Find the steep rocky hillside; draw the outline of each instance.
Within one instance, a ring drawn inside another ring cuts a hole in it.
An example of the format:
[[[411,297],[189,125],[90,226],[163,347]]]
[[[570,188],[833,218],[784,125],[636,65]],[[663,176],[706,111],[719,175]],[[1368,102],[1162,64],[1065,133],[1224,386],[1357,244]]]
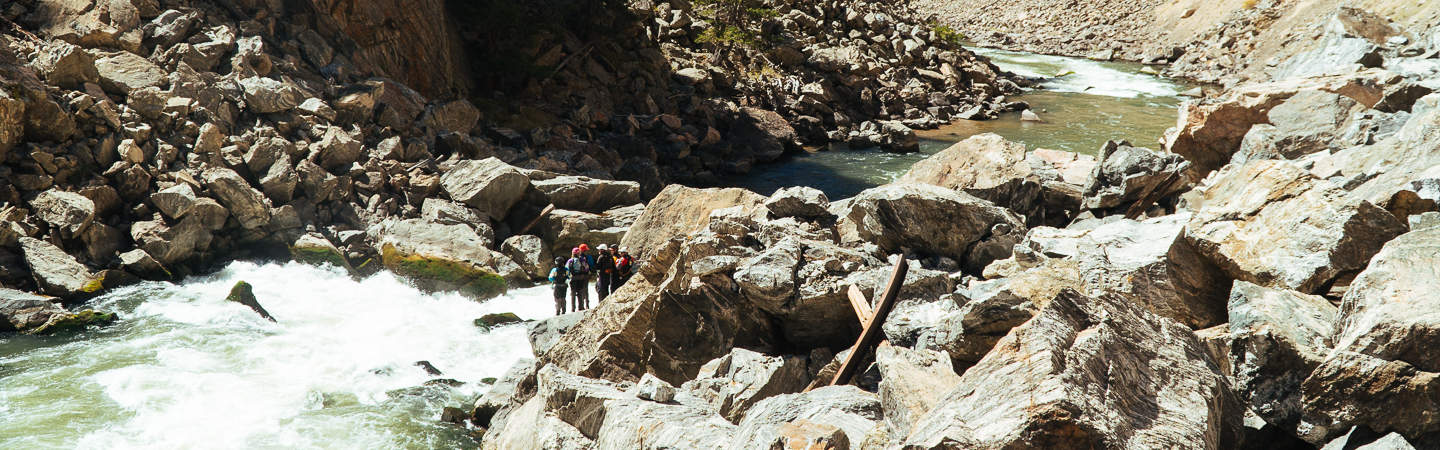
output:
[[[1328,18],[1344,7],[1366,11],[1395,22],[1405,40],[1386,43],[1388,35],[1373,44],[1398,50],[1423,48],[1436,37],[1440,20],[1440,4],[1410,0],[1216,0],[1002,0],[997,2],[964,0],[919,0],[923,8],[935,12],[937,21],[954,26],[979,45],[1055,54],[1156,63],[1178,63],[1168,69],[1168,74],[1228,85],[1244,79],[1263,80],[1273,76],[1286,58],[1327,46],[1318,42]]]
[[[0,284],[77,300],[138,278],[174,278],[231,258],[287,254],[302,234],[318,231],[357,265],[386,256],[379,236],[363,233],[381,224],[405,220],[461,222],[486,243],[470,261],[490,271],[513,272],[515,265],[488,248],[522,228],[566,182],[619,189],[630,204],[655,195],[668,182],[712,184],[805,146],[842,142],[913,152],[915,127],[932,127],[955,116],[981,118],[1026,106],[1004,98],[1019,89],[1009,76],[923,25],[906,6],[772,1],[751,29],[757,38],[717,56],[703,35],[713,14],[685,3],[550,1],[541,2],[337,1],[26,0],[0,6],[0,205]],[[500,166],[510,168],[506,195],[528,195],[541,201],[508,215],[516,200],[487,200],[498,193],[469,191],[466,177]],[[516,177],[551,180],[554,189],[538,193]],[[617,207],[552,199],[563,209]]]

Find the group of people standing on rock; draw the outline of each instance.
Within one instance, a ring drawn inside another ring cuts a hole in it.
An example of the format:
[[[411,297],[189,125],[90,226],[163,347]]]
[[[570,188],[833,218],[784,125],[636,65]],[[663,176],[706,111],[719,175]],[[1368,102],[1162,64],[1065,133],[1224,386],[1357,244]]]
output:
[[[629,279],[633,272],[634,259],[625,246],[615,250],[604,244],[597,246],[593,255],[588,245],[583,243],[572,249],[570,258],[555,257],[554,266],[549,274],[549,281],[552,282],[557,315],[566,314],[567,289],[569,292],[570,312],[590,309],[588,282],[594,277],[597,301],[603,301],[609,294],[617,289]]]

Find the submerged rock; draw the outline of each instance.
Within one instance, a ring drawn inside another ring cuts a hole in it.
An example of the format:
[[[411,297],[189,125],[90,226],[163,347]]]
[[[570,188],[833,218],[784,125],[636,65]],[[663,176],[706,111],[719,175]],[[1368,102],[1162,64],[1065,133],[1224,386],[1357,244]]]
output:
[[[520,317],[513,313],[507,312],[502,313],[497,313],[487,314],[473,321],[476,326],[487,330],[494,327],[508,324],[525,322]]]
[[[248,283],[244,281],[238,281],[232,288],[230,292],[225,299],[226,301],[238,303],[247,307],[254,311],[262,317],[276,323],[276,319],[272,316],[260,305],[253,292],[253,287]]]
[[[118,320],[118,316],[113,313],[103,312],[88,309],[77,312],[60,314],[53,316],[43,324],[28,331],[27,334],[43,335],[82,329],[92,326],[108,325]]]

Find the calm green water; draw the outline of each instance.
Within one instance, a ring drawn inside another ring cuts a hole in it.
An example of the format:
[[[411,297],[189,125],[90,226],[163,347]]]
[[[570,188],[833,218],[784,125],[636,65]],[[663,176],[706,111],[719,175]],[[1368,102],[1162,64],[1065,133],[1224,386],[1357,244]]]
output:
[[[1013,97],[1028,102],[1045,122],[1021,122],[1019,113],[1011,113],[989,121],[958,121],[939,129],[922,131],[921,152],[902,155],[885,153],[875,149],[854,150],[839,146],[830,150],[790,156],[777,163],[758,167],[735,185],[768,195],[779,188],[804,185],[821,189],[832,199],[848,198],[867,188],[894,181],[916,162],[961,140],[981,133],[996,133],[1010,140],[1026,143],[1029,148],[1043,148],[1093,154],[1109,139],[1126,139],[1139,146],[1157,147],[1162,132],[1174,125],[1181,100],[1177,95],[1192,86],[1143,73],[1140,65],[1092,61],[1083,59],[980,49],[976,52],[988,56],[1003,69],[1026,76],[1047,77],[1069,73],[1041,84],[1037,89]]]

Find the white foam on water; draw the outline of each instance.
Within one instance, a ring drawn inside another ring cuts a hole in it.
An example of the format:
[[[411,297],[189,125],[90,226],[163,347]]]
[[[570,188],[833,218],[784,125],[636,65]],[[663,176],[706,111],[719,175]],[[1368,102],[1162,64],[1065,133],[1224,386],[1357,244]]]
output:
[[[0,409],[0,448],[63,446],[87,448],[357,448],[450,446],[455,432],[437,424],[439,405],[393,399],[387,392],[420,385],[433,378],[412,363],[425,359],[444,372],[440,377],[467,381],[464,394],[478,394],[481,378],[501,376],[517,359],[532,356],[523,326],[503,326],[485,333],[471,322],[486,313],[513,312],[526,319],[545,318],[554,312],[549,289],[544,286],[522,289],[483,303],[452,294],[424,294],[386,272],[356,282],[338,269],[291,264],[258,264],[237,261],[217,274],[176,284],[146,282],[100,298],[97,307],[122,310],[122,322],[107,334],[0,357],[0,365],[22,368],[0,381],[0,404],[20,403],[31,407]],[[235,281],[251,282],[258,300],[279,322],[271,324],[244,306],[224,300]],[[45,416],[78,414],[73,420]],[[20,386],[39,386],[24,393]]]
[[[1171,97],[1178,95],[1182,90],[1180,86],[1159,76],[1122,70],[1114,64],[1079,58],[1023,53],[981,48],[971,48],[973,52],[988,58],[1001,69],[1023,76],[1045,78],[1039,87],[1058,92],[1070,92],[1117,97],[1135,98],[1140,96]]]

